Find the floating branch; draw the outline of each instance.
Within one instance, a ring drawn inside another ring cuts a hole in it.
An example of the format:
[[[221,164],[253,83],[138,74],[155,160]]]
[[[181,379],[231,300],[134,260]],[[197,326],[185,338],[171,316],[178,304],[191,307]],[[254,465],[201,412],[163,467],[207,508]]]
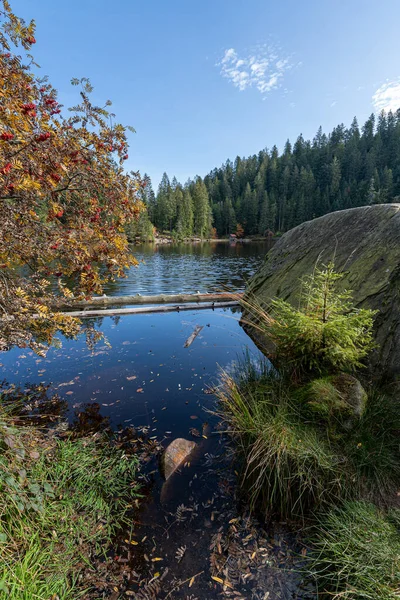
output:
[[[189,336],[184,345],[184,348],[188,348],[193,342],[197,336],[201,331],[203,328],[203,326],[201,326],[197,325],[194,330],[193,333]]]

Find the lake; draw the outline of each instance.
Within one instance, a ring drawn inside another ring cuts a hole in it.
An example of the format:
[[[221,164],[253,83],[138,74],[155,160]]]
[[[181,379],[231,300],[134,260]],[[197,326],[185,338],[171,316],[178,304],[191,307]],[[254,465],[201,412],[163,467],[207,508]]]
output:
[[[238,512],[237,475],[227,442],[221,432],[219,420],[208,411],[215,406],[215,398],[210,391],[217,382],[220,369],[231,371],[246,352],[255,362],[261,358],[260,352],[239,325],[240,311],[234,308],[218,308],[214,310],[194,309],[186,312],[98,318],[92,322],[106,337],[90,352],[83,333],[76,341],[63,339],[61,348],[51,348],[44,359],[27,350],[13,349],[0,357],[0,378],[9,384],[31,387],[36,384],[49,387],[48,394],[56,393],[69,404],[66,415],[71,422],[100,422],[103,417],[116,429],[133,426],[164,447],[176,437],[193,439],[198,445],[190,463],[164,484],[154,457],[144,466],[142,475],[147,497],[135,520],[134,533],[143,541],[132,555],[121,540],[117,555],[138,577],[131,582],[131,590],[144,589],[157,571],[164,575],[163,586],[165,593],[156,597],[213,599],[221,597],[221,586],[210,578],[210,557],[217,551],[209,549],[218,533],[237,536],[237,544],[249,537],[249,519],[242,521]],[[141,265],[130,270],[127,278],[107,287],[106,293],[111,295],[217,291],[226,289],[239,292],[261,263],[268,248],[266,244],[204,244],[189,245],[141,246],[134,249]],[[261,562],[252,564],[248,553],[237,559],[227,556],[232,562],[232,571],[247,559],[250,576],[238,586],[246,598],[262,598],[266,588],[272,591],[270,598],[306,598],[298,587],[301,579],[295,572],[297,542],[294,535],[279,525],[267,531],[253,526],[256,547],[266,548]],[[204,327],[189,348],[184,348],[185,341],[198,325]],[[185,546],[185,558],[178,562],[176,552]],[[198,573],[189,591],[187,582]],[[162,562],[153,564],[151,557],[162,558]],[[232,518],[235,523],[235,533],[230,532]],[[176,587],[178,582],[186,580],[186,585]]]
[[[126,278],[109,285],[105,289],[106,295],[129,295],[139,293],[143,295],[159,294],[163,293],[170,294],[182,292],[193,293],[198,292],[215,292],[227,289],[234,291],[243,290],[246,282],[257,269],[273,242],[251,242],[231,244],[223,242],[201,243],[159,244],[161,245],[147,244],[133,247],[133,252],[139,262],[139,266],[130,269]]]

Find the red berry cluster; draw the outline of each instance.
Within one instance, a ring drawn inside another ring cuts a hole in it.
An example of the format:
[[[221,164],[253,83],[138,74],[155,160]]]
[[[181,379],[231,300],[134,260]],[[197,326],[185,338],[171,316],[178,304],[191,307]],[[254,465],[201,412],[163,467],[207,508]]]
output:
[[[90,218],[90,222],[98,222],[100,219],[101,208],[99,207],[97,207],[95,213],[96,211],[96,214]]]
[[[29,116],[33,117],[36,116],[36,105],[32,103],[26,103],[21,106],[22,112]]]
[[[51,97],[46,97],[44,100],[46,106],[50,107],[51,109],[50,115],[51,114],[52,115],[61,113],[61,109],[59,108],[58,107],[58,101]]]
[[[2,168],[0,172],[5,175],[9,173],[10,172],[12,168],[12,165],[9,161],[8,164],[7,162],[3,168]]]
[[[26,38],[25,37],[24,41],[29,44],[31,44],[31,45],[36,43],[36,39],[32,36],[30,36]]]
[[[36,141],[41,142],[48,140],[51,136],[51,134],[50,132],[46,132],[41,134],[40,134],[36,137]]]
[[[1,139],[6,141],[10,140],[14,138],[14,134],[13,134],[10,132],[3,132],[0,136]]]

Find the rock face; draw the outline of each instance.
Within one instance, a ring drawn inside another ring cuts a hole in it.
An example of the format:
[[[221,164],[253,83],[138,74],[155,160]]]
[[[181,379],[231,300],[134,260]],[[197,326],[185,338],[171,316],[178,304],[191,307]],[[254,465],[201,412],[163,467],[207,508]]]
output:
[[[357,307],[379,309],[375,322],[375,337],[379,348],[371,353],[371,368],[386,378],[400,380],[400,204],[385,204],[349,209],[332,213],[305,223],[284,234],[267,255],[263,264],[250,281],[246,293],[249,297],[254,296],[266,309],[273,297],[279,297],[292,303],[296,302],[301,277],[312,272],[316,263],[323,264],[334,261],[336,271],[346,273],[340,283],[342,287],[353,291],[353,298]],[[247,332],[268,350],[270,344],[255,328],[245,325]],[[243,322],[254,322],[254,317],[244,310]]]
[[[177,438],[171,442],[164,452],[161,459],[161,471],[166,481],[170,477],[188,456],[196,446],[195,442],[186,440],[183,438]]]

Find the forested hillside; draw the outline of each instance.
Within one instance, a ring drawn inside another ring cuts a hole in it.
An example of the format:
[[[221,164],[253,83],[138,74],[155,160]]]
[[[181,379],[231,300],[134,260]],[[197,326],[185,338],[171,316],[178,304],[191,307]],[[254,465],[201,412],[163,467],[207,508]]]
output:
[[[377,120],[373,113],[360,130],[356,117],[349,128],[339,124],[328,136],[320,128],[312,141],[306,140],[300,134],[293,146],[288,140],[281,155],[276,146],[261,151],[256,155],[227,162],[203,178],[199,177],[182,184],[164,174],[156,196],[152,190],[150,178],[146,176],[147,185],[143,193],[143,198],[148,208],[148,217],[159,231],[172,231],[178,238],[194,235],[207,238],[211,234],[222,236],[243,229],[244,235],[262,234],[267,230],[283,232],[302,222],[336,210],[370,204],[392,202],[400,195],[400,109],[395,113],[381,113]]]

